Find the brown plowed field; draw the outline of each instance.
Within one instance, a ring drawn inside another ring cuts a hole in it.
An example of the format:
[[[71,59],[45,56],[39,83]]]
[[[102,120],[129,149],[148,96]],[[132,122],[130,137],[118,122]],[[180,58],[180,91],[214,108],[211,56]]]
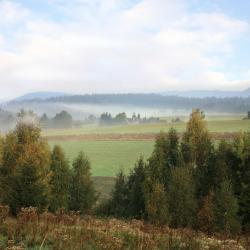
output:
[[[125,134],[95,134],[75,135],[68,135],[48,136],[44,136],[44,138],[50,141],[68,141],[72,140],[79,141],[150,141],[154,140],[157,134],[153,133],[149,133],[139,134],[133,133],[129,134],[127,133]],[[227,139],[232,139],[238,134],[236,133],[219,133],[213,132],[215,133],[211,133],[212,138],[216,140]],[[182,136],[181,132],[179,135]]]

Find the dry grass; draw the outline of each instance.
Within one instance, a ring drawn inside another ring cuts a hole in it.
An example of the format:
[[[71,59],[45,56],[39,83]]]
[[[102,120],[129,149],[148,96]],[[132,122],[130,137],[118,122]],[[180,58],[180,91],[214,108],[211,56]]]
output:
[[[38,214],[36,208],[25,208],[18,214],[17,218],[13,218],[6,215],[6,209],[0,210],[3,211],[2,222],[0,228],[0,249],[5,249],[12,250],[16,249],[20,250],[25,249],[53,249],[57,250],[62,249],[66,250],[89,249],[110,249],[108,250],[129,249],[147,250],[160,249],[172,250],[183,249],[195,250],[202,249],[209,249],[213,250],[220,249],[230,250],[247,249],[246,238],[238,238],[238,240],[209,237],[201,233],[189,230],[183,229],[174,230],[167,227],[158,227],[136,220],[125,221],[114,219],[100,219],[92,217],[81,217],[76,213],[66,213],[62,210],[55,214],[48,213]]]

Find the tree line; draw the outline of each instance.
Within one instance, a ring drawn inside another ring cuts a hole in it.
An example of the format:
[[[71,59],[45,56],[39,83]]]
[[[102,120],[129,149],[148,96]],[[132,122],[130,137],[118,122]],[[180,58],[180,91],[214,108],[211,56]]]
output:
[[[156,117],[141,117],[140,113],[137,114],[134,112],[131,117],[128,117],[126,113],[124,112],[116,114],[114,117],[109,112],[105,112],[100,115],[99,122],[100,125],[106,125],[104,126],[111,125],[117,125],[132,124],[136,124],[155,123],[163,122],[165,121],[161,121],[160,118]]]
[[[185,227],[202,230],[207,233],[237,233],[242,230],[249,233],[250,227],[250,133],[240,133],[233,141],[220,141],[218,147],[213,143],[206,125],[204,113],[199,110],[194,110],[191,115],[185,132],[180,140],[174,128],[167,133],[160,133],[156,139],[153,153],[147,162],[140,158],[129,175],[125,176],[122,171],[118,174],[113,192],[110,199],[99,207],[99,212],[103,214],[126,218],[144,219],[156,224],[167,224],[174,228]]]
[[[90,162],[83,152],[79,152],[71,167],[61,148],[56,145],[51,151],[46,141],[41,138],[40,132],[40,128],[33,124],[20,122],[13,131],[9,132],[5,137],[0,139],[0,203],[8,205],[13,215],[16,215],[22,207],[37,207],[39,211],[47,210],[54,212],[60,209],[79,211],[82,213],[89,213],[97,199],[97,194],[93,186],[90,173]]]
[[[223,140],[215,144],[212,140],[206,125],[204,113],[199,110],[194,110],[190,116],[186,130],[180,139],[173,128],[168,133],[162,132],[157,136],[152,154],[146,162],[141,156],[128,176],[121,171],[117,176],[113,190],[109,199],[95,206],[98,196],[93,186],[90,173],[90,162],[82,151],[73,162],[71,168],[60,146],[55,146],[51,152],[47,142],[41,138],[40,129],[35,124],[19,122],[16,128],[0,140],[0,203],[8,205],[14,215],[23,207],[32,206],[37,207],[39,211],[48,210],[54,213],[60,209],[79,211],[83,214],[88,214],[94,211],[99,215],[126,218],[142,219],[158,225],[166,224],[175,228],[189,228],[198,229],[208,233],[218,232],[232,234],[242,232],[249,232],[250,226],[250,133],[241,133],[234,139],[230,141]]]

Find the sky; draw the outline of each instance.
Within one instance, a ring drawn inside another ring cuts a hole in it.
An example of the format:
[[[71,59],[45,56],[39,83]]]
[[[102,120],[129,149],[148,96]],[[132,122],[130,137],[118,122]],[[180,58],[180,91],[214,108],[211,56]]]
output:
[[[159,92],[173,90],[243,90],[250,87],[250,0],[91,0],[0,0],[0,99],[6,99],[32,92],[43,91],[55,91],[80,94],[89,93],[118,93]]]

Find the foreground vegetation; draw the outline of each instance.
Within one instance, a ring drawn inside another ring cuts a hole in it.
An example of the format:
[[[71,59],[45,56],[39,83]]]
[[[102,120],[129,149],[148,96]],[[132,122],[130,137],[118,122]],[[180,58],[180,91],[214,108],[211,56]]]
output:
[[[82,218],[76,213],[65,213],[62,209],[55,214],[46,212],[38,214],[36,208],[30,208],[22,209],[16,218],[8,217],[8,207],[0,206],[0,249],[16,250],[33,249],[39,249],[72,250],[81,249],[85,250],[100,249],[118,250],[127,249],[150,250],[154,249],[171,250],[181,249],[186,250],[196,250],[203,249],[220,250],[224,249],[231,250],[239,250],[248,249],[249,245],[248,238],[244,237],[239,237],[234,239],[230,239],[220,236],[209,237],[202,233],[186,229],[171,229],[167,226],[159,227],[137,220],[126,221],[114,219],[100,219],[88,216]]]

